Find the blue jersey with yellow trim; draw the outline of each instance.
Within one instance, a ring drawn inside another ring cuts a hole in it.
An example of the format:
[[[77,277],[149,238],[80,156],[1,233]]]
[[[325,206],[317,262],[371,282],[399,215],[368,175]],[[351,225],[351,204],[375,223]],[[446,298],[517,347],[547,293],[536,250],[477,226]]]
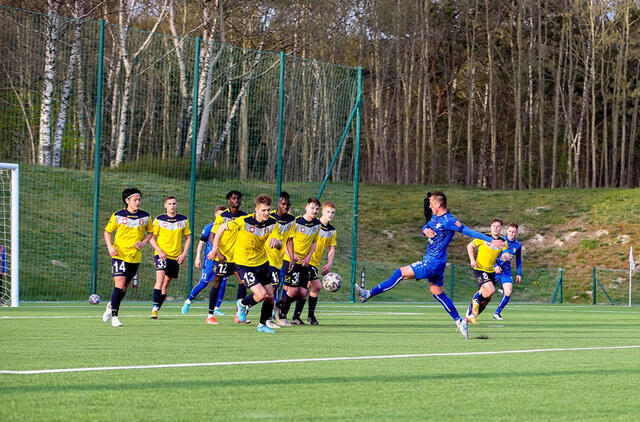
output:
[[[515,258],[516,262],[516,274],[521,276],[521,268],[522,258],[521,254],[522,250],[522,244],[516,239],[509,241],[507,237],[506,241],[507,245],[507,249],[502,252],[505,253],[509,253],[512,257],[510,261],[503,261],[500,256],[496,261],[496,265],[500,266],[503,274],[511,274],[511,264]]]

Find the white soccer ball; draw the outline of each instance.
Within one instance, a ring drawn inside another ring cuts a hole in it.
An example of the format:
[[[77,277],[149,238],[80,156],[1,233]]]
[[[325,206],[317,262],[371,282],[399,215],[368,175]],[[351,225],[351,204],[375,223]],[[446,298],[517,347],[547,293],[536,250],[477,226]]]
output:
[[[322,285],[325,290],[330,292],[334,292],[340,289],[342,285],[342,279],[339,274],[330,272],[324,276],[322,281]]]
[[[101,299],[98,294],[94,294],[90,295],[88,302],[91,304],[99,304],[101,300]]]

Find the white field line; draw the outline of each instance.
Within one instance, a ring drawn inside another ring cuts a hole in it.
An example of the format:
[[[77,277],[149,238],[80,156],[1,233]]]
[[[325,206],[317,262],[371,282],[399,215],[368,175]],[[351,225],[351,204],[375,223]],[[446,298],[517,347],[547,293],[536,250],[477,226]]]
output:
[[[364,360],[397,359],[433,357],[446,357],[513,354],[530,353],[587,351],[610,350],[640,349],[640,345],[631,345],[629,346],[594,347],[574,348],[560,348],[517,350],[472,352],[434,353],[367,356],[312,358],[272,360],[217,362],[193,363],[126,366],[96,367],[54,369],[32,370],[20,370],[16,371],[8,370],[0,370],[0,374],[25,375],[101,371],[148,369],[157,369],[199,367],[226,366],[276,364],[293,363],[326,362]]]

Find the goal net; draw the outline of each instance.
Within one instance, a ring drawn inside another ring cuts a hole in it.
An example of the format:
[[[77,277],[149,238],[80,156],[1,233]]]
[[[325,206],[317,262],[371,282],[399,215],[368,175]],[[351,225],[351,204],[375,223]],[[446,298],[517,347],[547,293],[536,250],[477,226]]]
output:
[[[7,306],[18,307],[19,268],[18,261],[19,257],[18,236],[18,218],[19,166],[15,164],[0,163],[0,306]]]

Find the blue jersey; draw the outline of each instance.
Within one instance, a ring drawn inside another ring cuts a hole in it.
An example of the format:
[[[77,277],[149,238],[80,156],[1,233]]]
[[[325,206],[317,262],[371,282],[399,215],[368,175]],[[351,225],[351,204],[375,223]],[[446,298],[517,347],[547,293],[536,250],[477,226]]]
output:
[[[204,252],[204,257],[206,258],[208,254],[211,250],[212,249],[212,245],[209,241],[209,237],[212,229],[214,225],[213,221],[205,225],[205,226],[202,231],[200,240],[206,243],[205,249]]]
[[[509,261],[503,261],[500,256],[496,261],[496,266],[500,266],[503,274],[511,275],[511,264],[515,258],[516,266],[516,274],[521,276],[521,265],[522,259],[521,257],[522,245],[516,238],[512,241],[507,239],[507,249],[504,250],[503,253],[509,253],[513,258]]]
[[[476,232],[466,227],[455,217],[451,213],[447,212],[440,216],[433,215],[427,224],[422,228],[422,232],[428,228],[435,232],[435,236],[429,239],[423,260],[436,260],[442,262],[446,262],[447,258],[447,248],[453,237],[455,232],[461,232],[467,235],[489,241],[493,240],[490,237]]]

